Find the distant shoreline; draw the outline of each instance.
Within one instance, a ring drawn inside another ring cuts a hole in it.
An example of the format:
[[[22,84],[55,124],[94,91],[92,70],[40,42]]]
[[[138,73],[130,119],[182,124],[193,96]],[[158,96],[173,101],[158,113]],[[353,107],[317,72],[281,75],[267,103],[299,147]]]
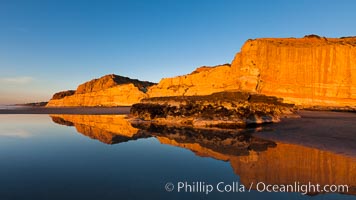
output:
[[[84,114],[82,115],[89,114],[97,115],[104,114],[130,114],[131,106],[104,107],[96,106],[98,107],[52,107],[38,106],[19,104],[14,105],[0,105],[0,114]],[[327,107],[325,108],[300,108],[296,110],[300,111],[319,112],[321,111],[330,112],[353,113],[356,113],[355,109],[346,108],[342,109],[333,107]]]
[[[89,114],[95,115],[116,114],[129,114],[130,112],[130,106],[111,107],[51,107],[31,106],[3,106],[5,107],[0,107],[0,114],[84,114],[82,115]]]
[[[17,104],[13,105],[16,106],[28,106],[39,107],[43,107],[47,105],[49,103],[47,102],[34,102],[33,103],[29,103]]]

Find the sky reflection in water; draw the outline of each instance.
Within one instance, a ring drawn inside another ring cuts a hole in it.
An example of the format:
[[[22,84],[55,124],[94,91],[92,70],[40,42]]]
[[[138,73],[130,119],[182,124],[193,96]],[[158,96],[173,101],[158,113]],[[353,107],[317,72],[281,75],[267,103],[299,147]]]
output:
[[[323,194],[312,197],[295,193],[260,193],[254,190],[250,193],[225,193],[213,192],[208,195],[201,193],[191,193],[165,192],[164,185],[168,182],[188,181],[186,182],[202,181],[206,183],[215,184],[221,181],[228,183],[236,182],[247,183],[254,181],[265,181],[271,183],[286,184],[298,178],[302,181],[306,179],[316,180],[327,183],[332,182],[356,185],[356,180],[355,176],[356,164],[355,160],[344,156],[296,145],[276,144],[272,141],[255,138],[249,135],[239,136],[228,134],[215,134],[211,132],[198,132],[188,129],[168,129],[160,127],[133,127],[120,116],[108,115],[98,115],[94,116],[82,115],[18,115],[0,115],[0,199],[159,199],[195,199],[199,198],[214,199],[318,199],[356,199],[354,195]],[[251,141],[243,146],[241,141]],[[255,149],[247,152],[246,148]]]

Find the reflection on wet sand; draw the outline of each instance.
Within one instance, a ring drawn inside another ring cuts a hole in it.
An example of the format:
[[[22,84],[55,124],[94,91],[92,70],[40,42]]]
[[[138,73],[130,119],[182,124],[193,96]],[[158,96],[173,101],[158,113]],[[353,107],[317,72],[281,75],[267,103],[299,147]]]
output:
[[[319,184],[323,186],[332,184],[341,185],[347,184],[350,187],[348,193],[351,194],[356,194],[356,159],[329,152],[293,144],[277,143],[277,147],[270,149],[267,151],[257,153],[255,152],[243,157],[230,157],[230,163],[236,174],[240,175],[241,182],[244,184],[248,184],[252,182],[256,183],[261,181],[270,184],[291,184],[298,181],[301,184],[308,184],[308,182],[315,184]]]
[[[254,137],[249,133],[245,131],[226,130],[216,129],[196,129],[184,127],[172,127],[153,125],[152,124],[147,126],[140,126],[140,132],[145,135],[150,134],[158,139],[161,143],[166,144],[177,146],[189,149],[201,156],[204,156],[202,149],[211,153],[217,153],[223,155],[235,155],[233,156],[249,155],[251,150],[258,151],[264,151],[268,148],[277,146],[274,142],[267,140]],[[210,154],[206,154],[207,157],[212,157]],[[198,149],[194,149],[194,147],[198,147]]]
[[[196,155],[204,157],[209,157],[220,160],[229,161],[234,171],[240,178],[241,184],[248,185],[252,182],[263,182],[267,184],[293,184],[298,181],[301,185],[309,182],[322,185],[331,184],[340,184],[349,186],[348,194],[356,194],[356,158],[349,157],[326,151],[294,144],[279,143],[251,136],[253,130],[238,131],[210,129],[196,129],[180,127],[180,128],[173,127],[146,125],[132,126],[125,118],[125,116],[109,115],[51,115],[54,122],[65,125],[75,126],[78,132],[108,144],[112,144],[140,138],[153,137],[157,138],[161,143],[184,148],[193,151]]]
[[[141,138],[151,137],[155,137],[163,143],[168,140],[174,141],[180,144],[198,144],[202,147],[221,154],[224,155],[248,155],[251,150],[259,151],[263,151],[270,147],[274,147],[275,143],[268,140],[258,138],[251,136],[251,133],[238,131],[211,129],[197,129],[182,127],[182,128],[153,125],[139,125],[134,128],[124,115],[50,115],[54,122],[63,125],[76,127],[77,131],[93,139],[96,139],[107,144],[113,144]],[[198,153],[200,151],[194,151]]]
[[[125,119],[126,115],[59,115],[50,115],[53,122],[63,125],[70,126],[75,126],[76,130],[80,133],[93,139],[95,139],[107,144],[114,144],[127,141],[146,137],[138,134],[139,129],[132,127],[130,123]]]

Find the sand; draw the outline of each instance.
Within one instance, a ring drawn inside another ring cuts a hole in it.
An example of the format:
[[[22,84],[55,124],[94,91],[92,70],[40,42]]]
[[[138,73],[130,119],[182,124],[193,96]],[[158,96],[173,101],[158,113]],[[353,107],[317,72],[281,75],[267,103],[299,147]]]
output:
[[[301,118],[293,119],[284,119],[279,123],[267,125],[261,131],[254,135],[265,139],[269,139],[278,142],[297,144],[345,155],[347,156],[356,157],[356,113],[340,112],[316,111],[300,111]]]

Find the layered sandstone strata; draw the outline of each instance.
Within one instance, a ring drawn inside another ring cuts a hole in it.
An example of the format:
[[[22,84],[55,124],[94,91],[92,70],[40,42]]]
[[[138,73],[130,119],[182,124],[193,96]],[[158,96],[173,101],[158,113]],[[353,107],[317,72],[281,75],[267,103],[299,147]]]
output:
[[[163,78],[157,86],[150,83],[113,75],[109,75],[90,81],[79,86],[75,92],[71,91],[57,94],[50,101],[47,106],[107,106],[130,105],[137,103],[142,99],[149,97],[209,95],[217,92],[238,90],[279,97],[283,98],[285,102],[308,107],[314,106],[345,107],[356,107],[356,37],[336,38],[325,38],[313,35],[302,38],[262,38],[247,41],[236,55],[231,64],[226,64],[213,67],[201,67],[190,74],[171,78]]]
[[[52,99],[48,102],[47,107],[54,107],[73,106],[71,107],[80,106],[128,106],[138,102],[142,99],[147,97],[146,91],[153,83],[145,81],[141,81],[120,76],[114,75],[107,75],[97,79],[95,79],[85,83],[79,85],[76,91],[66,91],[57,93],[53,95]]]
[[[211,94],[215,92],[231,90],[240,90],[281,97],[287,102],[305,106],[356,106],[356,37],[338,38],[322,38],[318,36],[312,35],[301,38],[284,38],[280,39],[272,38],[268,38],[249,40],[241,47],[241,52],[236,55],[230,66],[226,65],[209,68],[205,67],[190,74],[183,76],[162,79],[158,85],[150,88],[148,93],[150,97],[165,96],[180,96],[203,95]]]
[[[260,39],[247,41],[235,58],[232,63],[232,74],[236,75],[239,79],[239,83],[238,88],[255,92],[282,97],[287,101],[303,105],[334,105],[339,106],[356,105],[356,38],[345,38],[341,39],[329,38],[323,38],[316,36],[309,36],[301,39],[288,38],[284,39]]]
[[[190,74],[176,77],[172,78],[163,78],[157,85],[150,88],[148,92],[149,97],[174,96],[185,96],[204,95],[208,95],[217,92],[225,91],[230,90],[237,89],[238,83],[236,77],[232,76],[231,72],[231,68],[230,64],[221,65],[212,67],[201,67],[197,69]]]

